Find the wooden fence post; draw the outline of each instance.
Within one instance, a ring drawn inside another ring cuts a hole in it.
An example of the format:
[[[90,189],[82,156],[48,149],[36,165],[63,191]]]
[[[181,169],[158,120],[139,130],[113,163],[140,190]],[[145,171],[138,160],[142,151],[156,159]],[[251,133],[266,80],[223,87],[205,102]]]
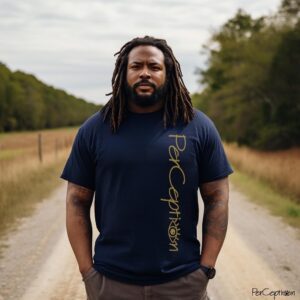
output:
[[[55,157],[56,161],[58,157],[58,153],[59,147],[58,140],[56,137],[55,142]]]
[[[42,164],[43,159],[42,146],[42,135],[40,132],[38,135],[38,150],[39,160]]]

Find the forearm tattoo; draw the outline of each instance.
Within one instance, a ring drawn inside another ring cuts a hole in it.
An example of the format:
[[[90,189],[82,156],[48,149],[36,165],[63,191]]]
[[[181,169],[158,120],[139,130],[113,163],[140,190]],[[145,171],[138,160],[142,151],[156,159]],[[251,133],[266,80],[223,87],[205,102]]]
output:
[[[80,186],[70,183],[69,184],[69,196],[68,203],[72,208],[73,214],[76,218],[78,222],[82,225],[86,232],[89,236],[92,235],[92,227],[90,217],[90,208],[92,203],[93,195],[93,191],[90,190]]]
[[[226,234],[228,222],[228,193],[226,187],[225,189],[221,187],[211,189],[207,189],[202,193],[202,197],[204,202],[204,207],[203,226],[202,230],[204,235],[208,235],[220,241],[224,240]]]

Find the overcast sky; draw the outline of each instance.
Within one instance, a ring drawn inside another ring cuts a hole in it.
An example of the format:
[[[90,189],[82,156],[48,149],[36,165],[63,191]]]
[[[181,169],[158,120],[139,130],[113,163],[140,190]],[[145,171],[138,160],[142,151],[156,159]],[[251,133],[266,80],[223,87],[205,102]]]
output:
[[[6,64],[11,70],[19,70],[33,74],[46,83],[65,90],[74,95],[96,103],[104,103],[109,99],[104,94],[111,91],[111,78],[115,61],[113,54],[119,50],[123,44],[137,36],[151,35],[166,39],[181,64],[185,83],[190,92],[198,91],[199,87],[195,73],[196,67],[203,67],[206,57],[200,54],[201,47],[208,39],[212,32],[234,15],[238,8],[242,8],[254,17],[271,14],[276,11],[281,1],[277,0],[226,0],[222,1],[204,0],[188,0],[184,1],[174,0],[122,0],[115,0],[109,1],[97,0],[0,0],[0,61]]]

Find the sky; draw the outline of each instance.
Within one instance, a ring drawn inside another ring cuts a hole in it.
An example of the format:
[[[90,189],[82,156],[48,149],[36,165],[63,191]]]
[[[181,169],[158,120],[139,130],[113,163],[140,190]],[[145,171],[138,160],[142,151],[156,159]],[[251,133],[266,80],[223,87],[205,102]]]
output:
[[[111,92],[111,79],[116,59],[114,55],[126,42],[138,36],[150,35],[167,40],[182,68],[184,82],[191,93],[200,91],[201,87],[198,82],[199,76],[195,72],[197,68],[204,68],[207,58],[205,54],[201,53],[202,45],[206,43],[211,35],[241,8],[255,17],[274,13],[280,4],[281,0],[226,0],[222,1],[204,0],[188,0],[184,1],[176,0],[113,0],[109,1],[99,0],[0,0],[0,62],[4,63],[13,71],[20,70],[34,75],[45,83],[64,90],[71,94],[91,102],[105,104],[109,97],[104,95]]]

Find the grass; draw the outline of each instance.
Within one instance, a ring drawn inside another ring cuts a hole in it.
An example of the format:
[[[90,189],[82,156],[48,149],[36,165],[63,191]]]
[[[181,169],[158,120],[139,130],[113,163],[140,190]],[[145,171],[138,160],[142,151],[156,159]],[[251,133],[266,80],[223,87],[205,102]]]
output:
[[[12,159],[23,154],[23,150],[21,149],[16,149],[14,150],[4,150],[0,151],[0,160],[5,160]]]
[[[294,227],[300,228],[300,204],[295,202],[294,200],[287,196],[279,193],[269,184],[265,181],[258,179],[251,175],[245,173],[238,170],[238,167],[234,165],[235,172],[229,177],[231,181],[238,190],[242,192],[248,196],[250,200],[256,203],[261,206],[266,207],[273,215],[281,217],[283,221]]]
[[[30,215],[34,208],[34,204],[40,201],[49,195],[51,191],[61,183],[59,179],[59,173],[62,169],[64,160],[59,161],[59,162],[31,171],[26,172],[22,179],[17,179],[14,181],[8,182],[0,188],[5,190],[5,196],[1,199],[0,214],[1,223],[0,224],[0,235],[4,233],[16,220],[18,218]]]
[[[3,138],[9,137],[9,138],[16,135],[23,135],[30,134],[28,135],[39,133],[37,132],[42,132],[46,133],[50,132],[54,132],[56,133],[61,131],[64,132],[69,131],[73,131],[78,129],[78,126],[71,126],[69,127],[65,127],[53,128],[37,130],[34,131],[30,130],[18,131],[4,132],[0,132],[0,140],[5,139]]]
[[[285,195],[299,204],[300,200],[300,148],[295,148],[286,150],[269,152],[265,151],[259,151],[244,147],[239,147],[234,144],[225,144],[225,149],[231,163],[236,166],[237,169],[258,179],[270,185],[280,194]]]
[[[33,161],[26,165],[26,168],[11,180],[3,181],[0,188],[1,201],[0,202],[0,236],[4,234],[15,222],[17,218],[27,216],[31,214],[36,204],[49,195],[54,188],[61,184],[61,180],[58,178],[66,160],[66,155],[61,156],[57,161],[48,161],[39,166],[40,163]]]
[[[38,132],[17,132],[9,134],[2,134],[0,142],[0,235],[2,235],[15,224],[17,218],[29,215],[33,211],[35,204],[49,195],[53,189],[61,183],[59,176],[65,163],[70,150],[77,128],[63,128],[65,129],[47,130],[43,130],[38,133],[42,133],[42,140],[43,162],[39,161],[37,142]]]
[[[30,132],[16,132],[9,134],[8,133],[2,134],[2,138],[0,141],[0,185],[4,179],[4,181],[13,180],[19,171],[23,171],[25,169],[27,164],[29,169],[31,164],[34,160],[39,161],[38,136],[40,133],[41,135],[42,146],[41,146],[43,157],[50,156],[52,155],[54,161],[60,152],[67,148],[69,149],[73,141],[74,136],[77,130],[76,128],[64,128],[66,129],[48,130],[43,130],[38,132],[34,131]]]
[[[17,154],[22,152],[22,157],[24,160],[24,156],[30,157],[34,156],[38,158],[38,137],[40,133],[42,140],[42,150],[44,155],[50,152],[54,153],[63,148],[70,147],[71,143],[72,145],[73,138],[78,128],[71,127],[69,128],[50,129],[35,131],[16,132],[10,133],[4,133],[0,134],[0,162],[3,163],[3,160],[11,160],[10,157],[14,159]]]

